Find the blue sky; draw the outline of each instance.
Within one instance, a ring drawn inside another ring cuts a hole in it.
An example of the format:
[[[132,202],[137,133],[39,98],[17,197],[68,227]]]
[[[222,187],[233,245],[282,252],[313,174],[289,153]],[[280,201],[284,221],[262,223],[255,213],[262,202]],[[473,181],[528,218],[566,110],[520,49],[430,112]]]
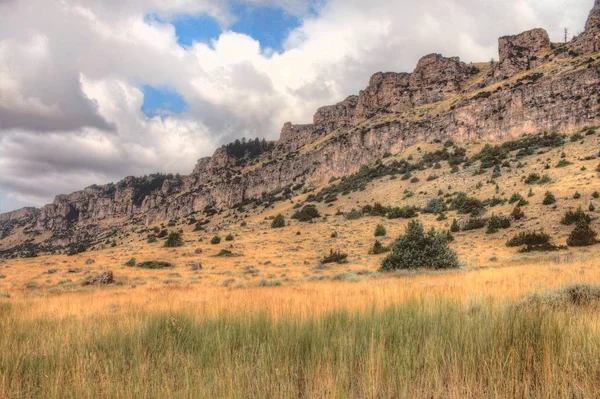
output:
[[[223,27],[214,19],[207,15],[193,16],[186,15],[178,17],[171,22],[175,29],[179,45],[189,46],[196,42],[210,44],[212,40],[217,39],[224,30],[245,34],[260,42],[262,52],[269,49],[279,52],[284,50],[284,43],[289,33],[301,24],[300,18],[287,12],[282,8],[274,6],[259,6],[242,3],[233,3],[230,10],[237,20],[230,27]],[[142,89],[144,96],[144,103],[141,109],[144,114],[149,117],[179,114],[185,111],[187,105],[183,97],[176,92],[168,88],[145,85]]]

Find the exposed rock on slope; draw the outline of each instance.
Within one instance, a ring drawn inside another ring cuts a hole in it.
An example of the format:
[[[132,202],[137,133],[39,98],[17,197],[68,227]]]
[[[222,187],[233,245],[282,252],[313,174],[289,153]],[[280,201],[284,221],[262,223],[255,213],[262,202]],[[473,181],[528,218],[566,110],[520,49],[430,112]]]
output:
[[[499,62],[492,66],[488,63],[467,65],[458,59],[432,54],[422,58],[412,73],[375,73],[364,91],[335,105],[320,108],[315,114],[313,124],[301,125],[286,123],[274,148],[252,159],[238,159],[223,146],[212,157],[200,159],[190,176],[155,175],[141,178],[129,177],[115,184],[93,186],[72,194],[57,196],[54,202],[39,209],[29,208],[0,216],[0,231],[3,239],[21,232],[25,238],[53,233],[50,243],[60,246],[79,239],[93,239],[125,222],[150,223],[187,215],[215,207],[222,208],[260,197],[265,193],[294,184],[324,184],[331,178],[355,172],[363,165],[379,159],[387,152],[397,152],[417,142],[451,138],[455,141],[478,139],[493,141],[539,131],[566,131],[600,124],[600,55],[600,0],[597,0],[588,20],[585,32],[566,45],[552,44],[544,30],[538,29],[499,39]],[[0,249],[14,245],[14,240],[0,240]]]

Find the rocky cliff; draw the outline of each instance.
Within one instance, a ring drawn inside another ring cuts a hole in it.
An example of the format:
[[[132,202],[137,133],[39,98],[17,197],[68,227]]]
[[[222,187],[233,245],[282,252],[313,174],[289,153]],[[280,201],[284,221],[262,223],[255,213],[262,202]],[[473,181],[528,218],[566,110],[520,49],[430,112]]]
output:
[[[274,148],[250,159],[235,157],[223,146],[212,157],[200,159],[190,176],[156,175],[139,178],[129,177],[115,184],[90,187],[72,194],[57,196],[54,202],[39,209],[28,208],[0,216],[0,248],[15,244],[15,240],[5,240],[20,231],[25,238],[51,232],[50,244],[63,245],[82,238],[92,239],[102,232],[126,222],[152,223],[215,208],[224,208],[256,198],[283,187],[300,184],[321,185],[331,178],[355,172],[363,165],[381,158],[388,152],[395,153],[414,143],[451,138],[457,142],[476,139],[495,141],[537,131],[567,131],[600,124],[600,29],[600,0],[596,1],[583,33],[567,44],[552,44],[543,28],[499,38],[499,59],[498,63],[465,64],[455,57],[447,58],[435,53],[423,57],[412,73],[376,73],[363,91],[335,105],[320,108],[309,125],[285,124]]]

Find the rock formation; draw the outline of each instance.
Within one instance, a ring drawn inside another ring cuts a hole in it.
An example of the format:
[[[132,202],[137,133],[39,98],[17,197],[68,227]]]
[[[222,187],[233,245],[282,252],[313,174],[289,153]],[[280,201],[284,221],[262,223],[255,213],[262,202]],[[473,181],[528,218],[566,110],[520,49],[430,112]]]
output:
[[[593,54],[600,51],[600,0],[595,0],[594,6],[590,13],[585,27],[585,31],[580,35],[574,38],[573,39],[569,46],[570,50],[577,54]]]
[[[538,28],[513,36],[504,36],[499,39],[499,64],[494,73],[499,80],[503,80],[511,77],[521,72],[535,68],[543,63],[546,59],[544,57],[548,56],[551,51],[551,43],[547,32],[543,29]]]
[[[80,239],[97,240],[106,232],[127,223],[149,224],[216,208],[225,208],[257,198],[275,190],[299,184],[323,185],[333,176],[340,176],[355,172],[363,165],[382,158],[386,152],[397,152],[417,142],[451,139],[457,142],[478,139],[489,141],[500,140],[538,131],[566,131],[600,124],[600,63],[599,48],[600,0],[596,0],[584,33],[565,45],[552,44],[544,30],[538,29],[499,39],[499,62],[490,71],[482,71],[479,64],[467,65],[458,59],[432,54],[422,58],[412,73],[377,73],[372,76],[367,87],[356,96],[351,96],[340,103],[318,109],[311,125],[284,124],[280,139],[272,149],[252,159],[238,159],[224,147],[218,149],[212,157],[201,158],[189,176],[155,175],[140,178],[128,177],[116,184],[93,186],[72,194],[57,196],[53,203],[38,209],[29,208],[0,215],[0,250],[19,244],[13,237],[44,237],[51,245],[65,245]]]

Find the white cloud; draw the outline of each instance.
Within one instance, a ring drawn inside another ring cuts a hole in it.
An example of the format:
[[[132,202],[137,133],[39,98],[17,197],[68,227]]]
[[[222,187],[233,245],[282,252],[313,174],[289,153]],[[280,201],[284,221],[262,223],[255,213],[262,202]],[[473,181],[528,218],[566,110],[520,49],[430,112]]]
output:
[[[16,0],[0,2],[0,190],[14,199],[39,204],[50,200],[53,194],[71,191],[92,183],[116,180],[128,174],[141,174],[155,171],[190,172],[197,157],[210,154],[219,143],[241,135],[276,138],[283,122],[308,123],[317,107],[339,101],[365,87],[371,74],[380,70],[411,71],[420,57],[433,51],[458,56],[467,61],[484,61],[497,56],[497,37],[540,26],[547,28],[554,40],[561,40],[563,26],[575,33],[582,28],[592,0],[421,0],[335,0],[312,2],[297,0],[242,0],[253,5],[277,5],[302,18],[302,25],[291,33],[281,53],[264,53],[256,40],[241,34],[226,31],[211,44],[197,43],[189,47],[178,46],[175,29],[168,21],[179,15],[210,15],[226,27],[235,19],[224,0]],[[144,94],[138,89],[144,84],[169,87],[181,94],[189,105],[185,114],[149,119],[140,112]],[[319,9],[318,15],[308,12],[311,5]]]

